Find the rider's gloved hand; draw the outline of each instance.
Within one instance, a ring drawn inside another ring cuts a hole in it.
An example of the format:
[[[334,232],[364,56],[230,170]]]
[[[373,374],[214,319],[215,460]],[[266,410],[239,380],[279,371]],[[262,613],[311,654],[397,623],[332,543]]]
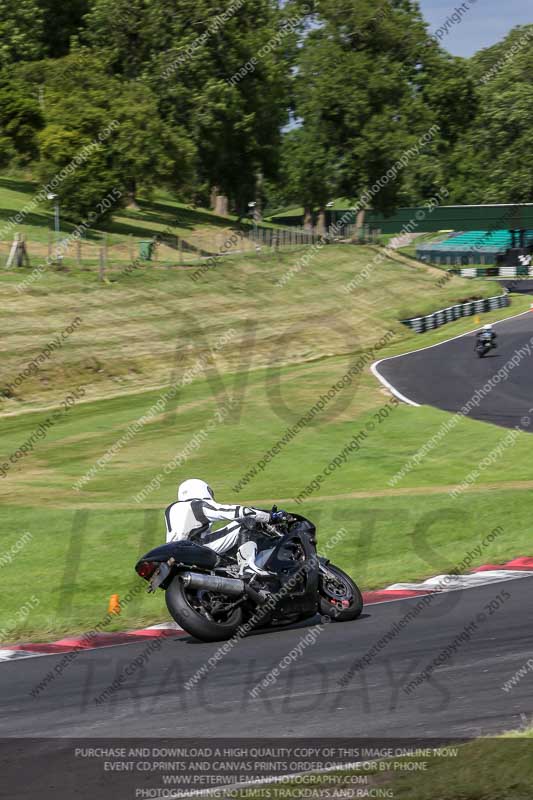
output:
[[[276,523],[284,520],[288,516],[286,511],[280,510],[278,511],[277,509],[271,512],[270,519],[270,523]]]

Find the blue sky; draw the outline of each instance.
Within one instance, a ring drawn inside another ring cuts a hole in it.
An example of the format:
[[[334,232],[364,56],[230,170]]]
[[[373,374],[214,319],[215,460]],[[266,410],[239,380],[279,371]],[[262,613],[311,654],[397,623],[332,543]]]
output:
[[[464,0],[471,8],[462,16],[461,23],[450,26],[447,33],[440,39],[442,46],[455,55],[467,57],[482,48],[499,42],[515,25],[533,23],[533,7],[532,0]],[[430,26],[430,32],[434,33],[453,13],[454,9],[462,5],[463,0],[419,0],[422,11]]]

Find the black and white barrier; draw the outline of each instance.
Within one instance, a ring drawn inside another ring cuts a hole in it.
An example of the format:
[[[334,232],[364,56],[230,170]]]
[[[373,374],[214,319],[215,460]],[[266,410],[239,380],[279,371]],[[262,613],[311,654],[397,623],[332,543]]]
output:
[[[505,294],[483,299],[471,301],[451,306],[424,316],[402,320],[402,323],[408,326],[416,333],[422,333],[439,327],[460,318],[495,310],[508,306],[510,302],[507,292]]]

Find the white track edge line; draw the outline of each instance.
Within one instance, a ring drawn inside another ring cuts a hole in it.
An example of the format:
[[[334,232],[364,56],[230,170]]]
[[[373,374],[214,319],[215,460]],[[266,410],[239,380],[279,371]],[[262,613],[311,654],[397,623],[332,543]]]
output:
[[[138,644],[143,641],[140,636],[138,642],[126,642],[114,644],[104,645],[92,648],[84,648],[77,651],[79,654],[93,652],[96,650],[108,649],[114,647],[125,647]],[[61,656],[75,651],[75,647],[71,650],[57,653],[33,653],[23,658],[36,657],[42,657]],[[368,605],[376,605],[385,603],[398,602],[405,600],[417,599],[413,595],[411,597],[395,598],[368,603]],[[5,663],[9,663],[20,659],[0,659],[0,664]],[[421,594],[429,594],[435,592],[421,590]],[[169,640],[173,637],[160,637]],[[177,637],[182,632],[176,631]],[[387,591],[385,590],[368,590],[371,591]],[[466,587],[469,588],[476,588],[474,587]]]
[[[67,650],[55,653],[40,653],[36,652],[24,657],[24,658],[35,657],[49,657],[54,656],[58,657],[75,652],[79,654],[90,653],[94,652],[94,651],[140,644],[144,641],[146,643],[147,640],[152,641],[158,637],[139,637],[138,641],[114,643],[99,646],[91,648],[82,648],[78,649],[74,646],[71,650]],[[7,659],[4,661],[0,659],[0,663],[8,663],[19,659]],[[165,639],[170,641],[173,637],[160,637],[161,639]],[[176,631],[176,637],[180,636],[180,631]],[[22,651],[13,651],[17,653]]]
[[[408,398],[400,392],[383,376],[379,372],[377,368],[379,364],[389,359],[382,359],[375,362],[371,365],[371,370],[375,377],[396,397],[401,401],[413,407],[420,407],[420,404]]]
[[[419,597],[426,596],[430,594],[444,594],[453,591],[466,591],[470,589],[483,588],[492,582],[488,582],[485,584],[458,587],[444,591],[425,589],[415,590],[405,590],[419,593],[408,597],[396,597],[388,599],[370,602],[364,605],[364,607],[382,604],[401,602],[411,600],[415,600]],[[86,653],[113,647],[118,647],[134,645],[139,643],[143,640],[140,637],[139,642],[127,642],[105,645],[93,648],[84,648],[76,652],[80,653]],[[74,651],[75,649],[58,653],[32,653],[22,658],[37,657],[61,656]],[[520,575],[516,577],[533,577],[533,572],[522,570],[516,570]],[[0,663],[9,663],[17,659],[8,659],[4,660],[0,659]],[[387,588],[382,590],[367,590],[370,592],[384,592],[389,591]],[[498,582],[502,583],[515,578],[507,578]],[[171,639],[171,637],[160,637],[165,638]],[[403,591],[401,590],[390,590],[392,591]],[[179,635],[179,630],[175,632]]]

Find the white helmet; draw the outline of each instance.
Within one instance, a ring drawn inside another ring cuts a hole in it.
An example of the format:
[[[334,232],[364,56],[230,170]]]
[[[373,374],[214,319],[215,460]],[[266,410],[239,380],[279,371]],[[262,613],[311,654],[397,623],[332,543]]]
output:
[[[207,483],[198,479],[188,479],[180,484],[178,488],[178,501],[184,501],[196,499],[214,499],[214,493]]]
[[[491,324],[487,324],[483,326],[483,330],[490,331],[492,331],[492,326]]]

